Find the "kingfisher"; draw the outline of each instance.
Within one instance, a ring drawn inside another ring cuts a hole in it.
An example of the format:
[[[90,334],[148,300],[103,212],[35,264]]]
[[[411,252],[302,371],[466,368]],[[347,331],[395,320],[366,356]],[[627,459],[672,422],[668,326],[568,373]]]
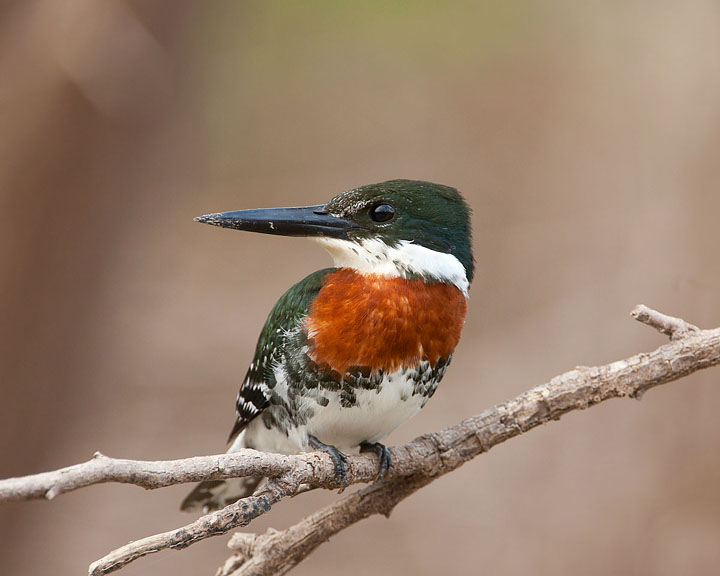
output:
[[[474,274],[470,208],[456,188],[424,181],[392,180],[344,191],[323,205],[285,208],[255,209],[215,213],[197,217],[195,221],[226,228],[270,234],[310,238],[328,250],[335,267],[318,270],[291,287],[276,303],[262,329],[253,359],[237,394],[234,426],[229,437],[229,453],[244,448],[287,454],[323,450],[331,455],[340,484],[345,482],[347,454],[368,451],[376,453],[379,460],[378,481],[392,464],[388,448],[379,441],[426,405],[446,372],[461,334],[467,310],[468,291]],[[253,493],[262,478],[237,478],[202,482],[182,501],[182,511],[217,510]]]

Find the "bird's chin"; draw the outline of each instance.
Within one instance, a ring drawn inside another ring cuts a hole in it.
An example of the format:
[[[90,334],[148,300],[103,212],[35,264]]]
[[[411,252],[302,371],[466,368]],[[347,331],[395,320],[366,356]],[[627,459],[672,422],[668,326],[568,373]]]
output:
[[[325,237],[324,236],[310,238],[315,242],[321,245],[330,255],[335,266],[339,268],[350,268],[363,273],[374,273],[379,272],[378,266],[385,258],[385,250],[382,248],[387,246],[381,241],[366,241],[360,242],[352,240],[348,240]]]

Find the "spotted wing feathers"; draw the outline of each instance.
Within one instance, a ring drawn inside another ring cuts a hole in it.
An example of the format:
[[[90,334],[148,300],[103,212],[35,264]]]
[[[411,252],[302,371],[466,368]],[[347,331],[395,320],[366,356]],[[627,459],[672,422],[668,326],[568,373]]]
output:
[[[276,383],[274,368],[283,355],[289,338],[295,333],[300,322],[306,317],[311,303],[321,288],[324,276],[336,270],[332,268],[315,272],[290,288],[278,301],[269,315],[259,338],[254,358],[238,393],[236,401],[236,420],[228,441],[233,440],[246,426],[268,406],[272,390]]]

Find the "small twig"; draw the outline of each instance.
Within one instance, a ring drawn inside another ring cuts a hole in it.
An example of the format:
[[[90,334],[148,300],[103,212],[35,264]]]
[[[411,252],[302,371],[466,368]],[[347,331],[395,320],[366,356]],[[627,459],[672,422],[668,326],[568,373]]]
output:
[[[652,327],[671,338],[671,340],[676,340],[684,338],[691,334],[701,332],[700,328],[689,323],[682,319],[664,314],[649,308],[644,305],[638,305],[632,310],[631,314],[635,319]]]

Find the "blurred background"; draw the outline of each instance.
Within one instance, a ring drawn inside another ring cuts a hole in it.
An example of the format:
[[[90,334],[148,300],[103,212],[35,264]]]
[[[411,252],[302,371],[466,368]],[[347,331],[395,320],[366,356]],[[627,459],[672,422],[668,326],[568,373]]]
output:
[[[458,187],[473,205],[477,270],[463,339],[439,391],[423,411],[389,438],[391,445],[452,424],[574,367],[610,362],[665,343],[660,334],[629,319],[629,311],[640,302],[706,327],[720,326],[718,227],[720,193],[720,5],[712,0],[603,2],[529,1],[363,3],[157,0],[22,0],[3,2],[0,20],[0,477],[45,471],[86,460],[96,449],[116,457],[166,459],[221,452],[233,418],[233,402],[266,315],[283,290],[330,259],[310,242],[215,229],[193,223],[193,216],[220,210],[321,203],[344,189],[392,178],[426,179]],[[720,559],[719,372],[716,368],[650,392],[640,401],[614,401],[565,418],[496,448],[399,505],[390,519],[373,517],[333,538],[296,569],[295,574],[462,574],[716,574]],[[104,484],[53,500],[0,506],[0,574],[84,574],[89,563],[126,542],[190,522],[177,508],[189,485],[149,492],[130,486]],[[167,551],[136,561],[122,575],[211,575],[229,554],[224,536],[179,552]],[[280,505],[253,525],[255,531],[285,527],[337,495],[311,494]]]

